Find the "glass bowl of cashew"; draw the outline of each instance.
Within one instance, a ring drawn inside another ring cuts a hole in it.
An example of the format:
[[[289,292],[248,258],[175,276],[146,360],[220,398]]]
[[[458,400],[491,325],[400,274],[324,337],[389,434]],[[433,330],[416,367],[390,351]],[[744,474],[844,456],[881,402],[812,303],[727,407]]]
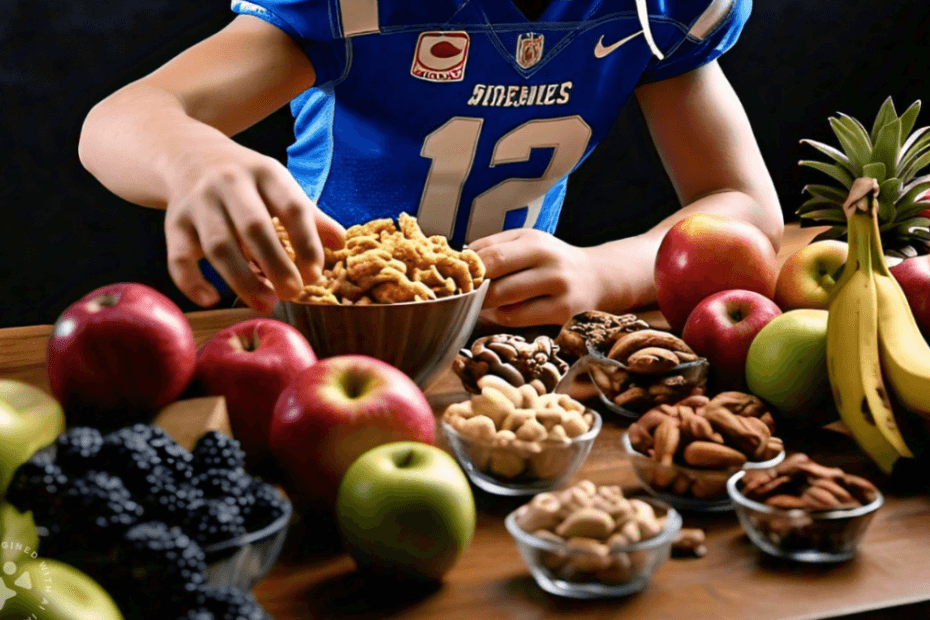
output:
[[[478,381],[480,392],[471,395],[469,400],[449,405],[442,415],[440,424],[451,451],[474,485],[489,493],[508,496],[531,495],[559,488],[576,473],[585,461],[602,426],[601,416],[565,394],[540,393],[529,384],[516,388],[500,377],[486,375]]]
[[[656,571],[670,557],[672,546],[682,526],[682,518],[674,508],[654,498],[626,498],[619,486],[599,486],[586,479],[560,491],[538,494],[528,503],[518,508],[506,517],[505,523],[536,583],[547,592],[564,597],[588,599],[625,596],[645,589]]]

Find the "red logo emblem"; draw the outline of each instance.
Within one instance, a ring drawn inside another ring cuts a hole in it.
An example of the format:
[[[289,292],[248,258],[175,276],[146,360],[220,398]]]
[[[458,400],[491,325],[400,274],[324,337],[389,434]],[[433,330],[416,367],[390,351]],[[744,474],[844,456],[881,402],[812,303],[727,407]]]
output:
[[[419,36],[410,73],[415,77],[432,82],[454,82],[463,80],[470,42],[468,33],[460,30],[450,32],[423,32]]]
[[[544,35],[533,33],[526,33],[518,36],[515,57],[519,66],[524,69],[528,69],[538,63],[542,56],[543,51]]]

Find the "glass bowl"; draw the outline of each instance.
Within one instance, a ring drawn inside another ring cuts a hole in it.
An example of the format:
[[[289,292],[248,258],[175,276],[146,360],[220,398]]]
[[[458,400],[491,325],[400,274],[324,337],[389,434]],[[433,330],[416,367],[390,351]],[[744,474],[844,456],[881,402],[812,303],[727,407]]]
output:
[[[585,412],[593,415],[593,423],[587,432],[572,439],[570,443],[563,445],[543,445],[541,451],[534,453],[524,449],[494,446],[489,442],[463,435],[444,420],[439,421],[453,454],[473,484],[483,490],[496,495],[513,496],[531,495],[559,488],[575,474],[585,461],[602,426],[602,417],[596,412],[587,408]],[[518,471],[520,461],[524,462],[519,474],[512,476],[506,476],[494,472],[495,468]]]
[[[583,376],[587,379],[586,384],[590,384],[604,407],[611,412],[627,418],[637,419],[650,409],[660,404],[675,402],[693,394],[693,389],[703,389],[707,382],[709,362],[704,358],[682,363],[675,367],[662,373],[650,374],[636,373],[629,370],[623,363],[609,358],[589,346],[589,354],[578,359],[569,369],[553,391],[559,393],[578,393],[579,389],[577,384]],[[650,395],[649,399],[637,407],[617,405],[607,392],[611,391],[611,385],[630,377],[641,378],[657,393]],[[686,385],[676,387],[658,386],[661,381],[681,375]]]
[[[798,562],[815,563],[843,562],[853,557],[875,513],[884,503],[883,495],[879,492],[875,500],[860,507],[845,509],[814,511],[802,509],[779,509],[748,499],[740,492],[745,471],[739,471],[727,480],[727,490],[734,506],[742,528],[753,543],[764,552],[773,556]]]
[[[681,510],[707,512],[729,511],[733,509],[733,504],[728,494],[727,487],[728,480],[735,472],[747,469],[764,469],[776,465],[786,457],[784,451],[772,459],[760,462],[748,462],[739,467],[726,469],[701,469],[677,464],[665,465],[635,450],[632,445],[627,431],[622,436],[622,446],[632,465],[635,474],[640,483],[649,494]]]
[[[275,305],[272,316],[293,326],[305,336],[319,358],[351,354],[367,355],[388,363],[404,371],[424,391],[446,371],[475,328],[490,282],[486,280],[472,292],[427,301],[389,304],[354,305],[317,304],[282,301]]]
[[[664,528],[657,536],[634,544],[611,547],[608,555],[609,563],[599,556],[579,549],[567,549],[564,543],[543,539],[521,529],[517,523],[519,508],[508,515],[505,520],[505,526],[515,540],[522,557],[535,581],[543,590],[559,596],[586,599],[617,597],[625,596],[645,589],[654,573],[670,556],[672,545],[682,525],[682,518],[674,508],[660,501],[648,498],[643,500],[652,505],[657,515],[665,517]],[[595,563],[605,566],[596,573],[584,572],[566,575],[564,568],[568,559],[577,559],[581,565]]]

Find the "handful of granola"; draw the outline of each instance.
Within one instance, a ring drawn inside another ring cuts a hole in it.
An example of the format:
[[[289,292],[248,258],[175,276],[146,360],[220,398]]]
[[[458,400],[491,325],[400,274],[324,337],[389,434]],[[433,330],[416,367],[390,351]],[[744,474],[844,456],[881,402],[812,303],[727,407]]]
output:
[[[381,303],[397,303],[432,300],[473,291],[484,281],[485,267],[477,253],[467,249],[457,251],[450,247],[447,239],[441,235],[425,236],[414,217],[402,212],[396,222],[391,218],[377,219],[347,229],[344,248],[336,250],[326,248],[323,274],[319,280],[306,286],[294,300],[300,303],[362,305]],[[278,220],[274,218],[277,233],[291,260],[296,259],[287,232]]]

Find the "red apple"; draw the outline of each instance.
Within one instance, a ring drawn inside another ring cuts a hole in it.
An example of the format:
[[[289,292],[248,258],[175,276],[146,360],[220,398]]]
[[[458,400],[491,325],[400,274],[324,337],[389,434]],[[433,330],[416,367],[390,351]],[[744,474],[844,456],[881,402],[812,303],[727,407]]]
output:
[[[823,240],[812,243],[801,248],[788,257],[780,270],[776,284],[774,300],[783,311],[798,309],[827,309],[829,296],[835,282],[834,275],[845,263],[848,252],[848,243],[836,240]]]
[[[196,378],[200,387],[209,395],[225,397],[231,429],[252,465],[265,460],[270,456],[269,440],[270,428],[276,402],[281,393],[296,375],[317,361],[315,354],[309,343],[296,328],[279,320],[268,318],[254,318],[237,323],[220,331],[203,346],[198,354]]]
[[[282,392],[276,403],[271,427],[270,444],[278,464],[290,483],[289,491],[300,499],[314,503],[323,502],[327,508],[333,508],[342,477],[359,455],[374,447],[391,442],[407,440],[432,444],[435,439],[435,417],[425,395],[406,374],[385,362],[363,355],[345,355],[323,359],[300,373]]]
[[[107,429],[151,419],[161,408],[177,399],[193,379],[196,365],[196,347],[191,327],[182,311],[166,296],[146,285],[135,283],[118,283],[96,289],[66,309],[55,323],[47,348],[47,369],[50,391],[62,404],[69,425],[89,425]]]
[[[930,341],[930,254],[906,259],[889,269],[891,273],[904,291],[916,321],[926,340]]]
[[[745,390],[745,368],[750,346],[757,333],[781,312],[778,306],[770,299],[754,291],[735,289],[716,293],[701,301],[688,316],[681,338],[699,355],[707,358],[710,365],[709,374],[717,389]]]
[[[742,289],[753,291],[771,299],[774,294],[777,273],[776,252],[770,241],[760,229],[745,221],[704,213],[697,213],[679,221],[666,233],[659,247],[655,265],[655,279],[658,307],[674,332],[681,332],[690,313],[700,301],[712,294],[723,290]]]

